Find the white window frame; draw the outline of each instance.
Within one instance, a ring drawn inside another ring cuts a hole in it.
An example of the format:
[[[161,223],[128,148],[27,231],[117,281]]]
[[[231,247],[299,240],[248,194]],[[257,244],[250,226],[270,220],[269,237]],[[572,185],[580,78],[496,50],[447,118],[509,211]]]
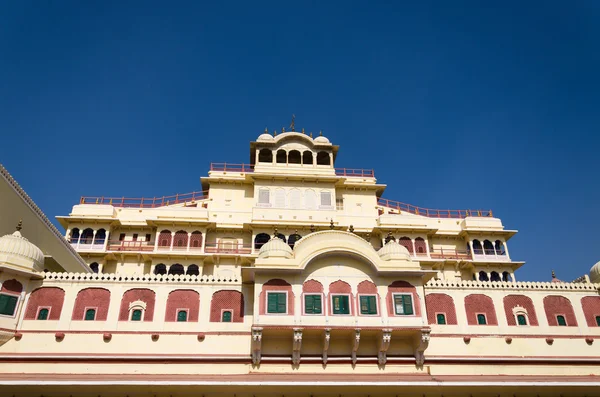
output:
[[[475,315],[476,324],[474,325],[483,326],[489,326],[489,320],[487,316],[487,313],[483,312],[476,312]],[[480,315],[483,315],[485,319],[485,324],[479,324],[478,316]]]
[[[563,326],[559,324],[558,320],[558,316],[562,316],[564,318],[565,322],[565,326],[569,326],[569,323],[567,317],[565,313],[557,313],[554,315],[557,323],[556,327],[557,326],[561,327]]]
[[[265,315],[274,316],[279,316],[288,315],[289,313],[289,299],[288,292],[290,291],[269,290],[267,292],[266,290],[265,301]],[[286,296],[285,301],[286,305],[286,309],[285,313],[269,313],[268,310],[268,300],[269,302],[268,295],[272,293],[285,293]]]
[[[50,315],[52,310],[52,306],[38,306],[35,317],[35,320],[42,321],[49,321],[50,319]],[[41,310],[44,310],[42,309],[47,309],[48,311],[48,315],[46,320],[38,320],[38,317]]]
[[[416,301],[414,294],[413,294],[409,292],[398,292],[392,294],[392,300],[393,312],[394,316],[403,317],[407,317],[416,316],[415,299]],[[405,296],[409,296],[411,297],[411,301],[413,314],[398,314],[396,310],[395,297],[400,295]]]
[[[302,296],[302,315],[311,316],[321,316],[325,315],[326,306],[325,302],[326,302],[325,298],[324,293],[315,293],[309,292],[311,293],[303,293]],[[306,313],[305,308],[305,301],[304,297],[309,295],[312,296],[321,296],[321,305],[322,305],[320,314],[314,313]]]
[[[330,298],[329,302],[331,306],[331,315],[334,316],[351,316],[353,315],[352,304],[352,298],[351,293],[330,293]],[[333,298],[336,296],[346,296],[348,297],[349,313],[347,314],[342,314],[334,313],[334,309]]]
[[[95,312],[94,319],[90,321],[97,321],[98,311],[98,307],[96,306],[90,306],[88,307],[84,307],[82,321],[86,321],[85,317],[86,317],[87,310],[91,309],[95,310]],[[86,320],[89,321],[91,320]]]
[[[358,310],[358,314],[359,316],[372,317],[376,317],[380,316],[380,306],[378,296],[378,294],[358,294],[357,299]],[[375,297],[376,309],[377,313],[375,314],[363,314],[361,313],[360,302],[360,297],[362,296],[373,296]]]
[[[435,324],[438,325],[448,325],[448,317],[446,312],[436,312],[434,313],[435,317]],[[440,315],[440,314],[444,316],[445,322],[445,324],[442,324],[438,323],[438,321],[437,316]]]
[[[17,297],[17,301],[15,305],[15,309],[13,314],[11,315],[4,314],[0,314],[0,318],[15,318],[17,314],[19,307],[21,299],[21,293],[12,293],[5,291],[4,291],[0,293],[0,294],[15,297]],[[37,320],[37,316],[36,314],[36,318]]]
[[[176,309],[175,322],[179,322],[178,320],[178,316],[179,312],[183,311],[186,312],[186,319],[185,323],[190,322],[189,320],[190,310],[189,308],[178,308]]]
[[[233,322],[234,316],[234,309],[224,308],[225,309],[221,309],[221,311],[219,321],[221,323],[223,323],[223,313],[226,312],[231,312],[231,322]],[[287,299],[286,301],[286,307],[287,305]]]

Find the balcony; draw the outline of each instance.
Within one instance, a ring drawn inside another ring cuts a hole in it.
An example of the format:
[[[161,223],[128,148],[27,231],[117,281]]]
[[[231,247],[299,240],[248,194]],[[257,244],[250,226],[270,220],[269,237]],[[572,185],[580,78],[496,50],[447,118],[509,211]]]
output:
[[[100,240],[94,241],[90,239],[81,239],[78,243],[77,239],[71,239],[70,243],[72,247],[79,251],[104,251],[104,240]]]
[[[447,248],[445,249],[441,248],[437,250],[430,250],[430,257],[433,259],[440,259],[461,260],[472,260],[471,254],[467,250],[463,250],[451,249]]]
[[[374,178],[374,170],[372,169],[356,169],[340,168],[336,168],[335,173],[337,176],[354,177],[370,178]]]
[[[208,191],[196,191],[198,192],[193,192],[168,196],[148,198],[107,197],[81,197],[80,204],[110,205],[115,207],[134,208],[156,208],[171,205],[185,203],[191,203],[197,201],[208,199]]]
[[[253,244],[240,244],[230,243],[207,243],[205,249],[205,253],[230,254],[251,254],[253,251]]]
[[[490,262],[510,262],[510,259],[507,254],[503,251],[497,252],[493,249],[474,249],[473,258],[471,258],[475,261]]]
[[[148,241],[109,241],[107,249],[109,251],[126,251],[145,252],[154,250],[154,242]]]
[[[387,199],[379,198],[378,201],[378,205],[384,207],[408,213],[433,218],[455,218],[478,217],[492,217],[493,215],[491,210],[451,210],[431,209],[418,207],[413,205]]]

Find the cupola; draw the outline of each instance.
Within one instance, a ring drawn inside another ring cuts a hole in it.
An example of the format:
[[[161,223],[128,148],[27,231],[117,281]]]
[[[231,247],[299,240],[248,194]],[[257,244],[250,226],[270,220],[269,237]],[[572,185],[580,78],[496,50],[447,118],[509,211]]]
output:
[[[22,223],[20,221],[14,233],[0,237],[0,265],[16,270],[28,272],[38,272],[43,270],[44,260],[44,254],[38,247],[21,235]]]
[[[589,278],[590,276],[590,281],[593,283],[600,283],[600,261],[599,261],[590,269]]]
[[[270,240],[261,247],[258,256],[263,259],[270,258],[284,258],[289,259],[293,257],[293,252],[291,248],[281,239],[275,236],[273,236]]]
[[[390,239],[378,252],[379,257],[384,261],[395,260],[404,260],[411,261],[410,253],[407,248],[398,243],[395,239]]]

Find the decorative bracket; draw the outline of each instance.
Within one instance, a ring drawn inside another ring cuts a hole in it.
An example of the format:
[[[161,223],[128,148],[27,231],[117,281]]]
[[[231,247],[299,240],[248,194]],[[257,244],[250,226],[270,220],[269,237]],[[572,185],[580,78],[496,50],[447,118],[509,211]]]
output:
[[[327,356],[329,346],[331,335],[331,329],[327,327],[324,331],[323,352],[322,356],[323,364],[326,365],[328,357]]]
[[[261,355],[262,333],[263,329],[260,327],[252,327],[252,363],[256,366],[260,364],[261,359]]]
[[[293,338],[292,363],[296,366],[300,364],[300,356],[301,358],[300,352],[302,341],[302,334],[303,330],[300,328],[294,328],[293,333],[294,331]]]
[[[415,357],[417,366],[422,366],[424,363],[424,352],[427,348],[430,340],[430,335],[431,329],[422,329],[421,331],[420,338],[418,342],[419,343],[415,351]]]
[[[387,361],[387,351],[390,345],[392,334],[392,329],[383,329],[382,331],[381,338],[379,342],[380,343],[378,355],[378,364],[383,367]]]
[[[355,329],[354,332],[353,339],[352,344],[353,342],[352,352],[351,357],[352,355],[352,366],[356,365],[357,359],[357,351],[359,346],[360,340],[360,329]]]

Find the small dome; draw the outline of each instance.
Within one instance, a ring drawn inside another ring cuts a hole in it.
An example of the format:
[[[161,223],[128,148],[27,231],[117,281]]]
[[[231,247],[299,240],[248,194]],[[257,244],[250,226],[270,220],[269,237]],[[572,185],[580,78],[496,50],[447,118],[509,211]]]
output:
[[[407,248],[401,245],[394,240],[389,240],[378,252],[378,254],[382,260],[406,260],[410,261],[411,259],[410,254]]]
[[[314,139],[314,142],[319,143],[330,143],[329,139],[324,136],[319,136]]]
[[[274,139],[275,138],[271,135],[267,133],[263,133],[258,137],[257,141],[273,141]]]
[[[266,243],[260,248],[259,254],[259,258],[284,258],[288,259],[293,257],[293,253],[291,248],[281,239],[277,237],[273,237]]]
[[[14,233],[0,237],[0,263],[4,263],[29,271],[39,271],[43,270],[44,258],[43,252],[35,245],[22,236],[20,232],[21,226],[21,222]]]
[[[599,261],[590,269],[589,278],[590,276],[590,281],[593,283],[600,283],[600,261]]]

